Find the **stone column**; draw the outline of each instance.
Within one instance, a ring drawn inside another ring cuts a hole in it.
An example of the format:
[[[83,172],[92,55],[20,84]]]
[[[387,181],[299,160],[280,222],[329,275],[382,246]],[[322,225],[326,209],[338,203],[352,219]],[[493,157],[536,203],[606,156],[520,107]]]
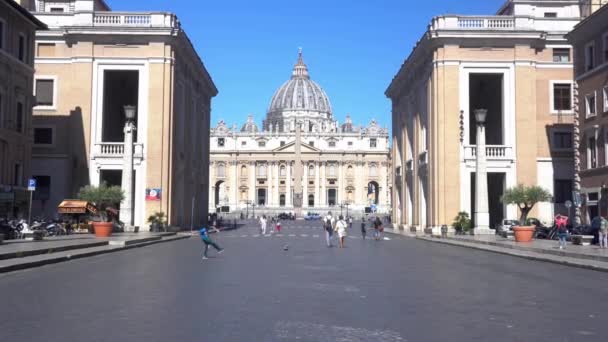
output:
[[[256,184],[256,169],[255,171],[256,163],[254,162],[249,162],[249,196],[248,200],[252,201],[252,203],[256,203],[257,206],[256,197],[256,193],[255,195],[256,189],[255,190]]]
[[[338,206],[341,205],[345,197],[344,194],[344,182],[343,165],[343,161],[339,161],[338,164],[338,185],[336,203]]]
[[[289,160],[286,164],[287,171],[286,188],[286,204],[287,208],[292,206],[292,202],[291,181],[291,170],[293,162]]]
[[[308,166],[306,162],[303,162],[303,182],[302,180],[303,188],[303,207],[308,207]]]
[[[120,220],[125,223],[125,228],[128,232],[133,230],[133,201],[134,197],[133,188],[133,169],[134,165],[133,148],[133,136],[136,129],[134,123],[130,120],[128,120],[125,125],[124,130],[124,143],[122,179],[122,189],[124,193],[124,199],[121,203],[120,208]]]
[[[232,211],[238,209],[239,199],[239,165],[237,160],[234,160],[230,163],[231,167],[230,173],[232,178],[232,187],[231,196],[229,196],[229,201],[228,205],[231,206],[230,210]]]
[[[315,200],[314,198],[315,203],[315,207],[319,207],[320,205],[320,173],[319,162],[315,162]]]
[[[280,198],[279,187],[280,189],[279,182],[280,175],[279,166],[279,162],[275,162],[274,165],[275,174],[274,185],[275,187],[273,199],[274,197],[275,201],[274,205],[277,207],[281,206],[280,205]]]
[[[476,175],[475,180],[476,184],[475,201],[475,225],[474,234],[477,235],[494,234],[489,228],[488,190],[486,156],[485,131],[485,120],[480,120],[477,122],[476,149]],[[487,114],[487,110],[479,109],[475,111],[476,118],[484,110]]]
[[[321,162],[321,188],[320,201],[320,205],[323,207],[327,207],[327,191],[326,186],[327,182],[326,177],[326,169],[327,163],[325,162]]]
[[[266,206],[268,207],[272,207],[274,203],[272,182],[273,178],[273,173],[272,171],[274,162],[268,162],[266,165],[267,173],[267,177],[266,181],[267,187],[267,199]]]
[[[209,170],[209,207],[211,208],[215,208],[215,181],[216,183],[215,174],[216,170],[215,169],[215,163],[214,161],[210,161]]]

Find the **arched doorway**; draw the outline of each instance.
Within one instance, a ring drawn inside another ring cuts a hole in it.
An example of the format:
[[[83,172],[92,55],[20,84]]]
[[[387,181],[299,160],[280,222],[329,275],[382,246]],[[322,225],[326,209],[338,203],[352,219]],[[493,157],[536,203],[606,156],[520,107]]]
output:
[[[313,194],[309,194],[311,195],[308,195],[308,207],[314,207],[315,203],[314,199],[314,195]]]
[[[215,185],[215,189],[214,204],[217,206],[223,205],[227,205],[229,204],[225,203],[227,198],[226,183],[223,181],[217,181]]]
[[[285,207],[286,203],[286,198],[285,194],[280,194],[279,199],[279,203],[280,207]]]
[[[380,196],[379,195],[379,185],[376,181],[372,181],[368,183],[368,189],[367,193],[369,203],[372,204],[378,205]]]

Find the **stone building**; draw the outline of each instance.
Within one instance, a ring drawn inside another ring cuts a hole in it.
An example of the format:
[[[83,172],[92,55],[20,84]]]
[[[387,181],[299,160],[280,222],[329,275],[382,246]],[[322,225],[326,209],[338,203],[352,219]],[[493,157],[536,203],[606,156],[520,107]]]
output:
[[[134,185],[132,189],[122,188],[134,201],[134,225],[144,227],[149,215],[157,211],[165,212],[171,225],[190,227],[191,223],[198,224],[207,218],[208,137],[200,132],[209,132],[211,100],[217,93],[216,87],[176,16],[166,12],[113,12],[103,0],[42,0],[29,3],[28,9],[51,29],[37,34],[34,51],[36,68],[34,88],[38,103],[34,110],[33,130],[34,136],[32,173],[39,181],[34,203],[35,213],[52,217],[62,199],[75,197],[81,185],[94,184],[121,185],[124,159],[124,105],[136,105],[134,152]]]
[[[569,214],[563,203],[572,199],[573,173],[573,79],[571,46],[564,36],[581,20],[580,1],[531,1],[509,0],[493,15],[470,16],[444,15],[433,18],[426,32],[405,61],[385,93],[392,100],[393,124],[393,219],[402,229],[438,231],[442,224],[450,225],[459,211],[475,214],[476,119],[473,114],[476,109],[488,109],[485,126],[488,198],[490,227],[494,228],[503,219],[515,219],[519,217],[516,206],[505,206],[500,200],[504,190],[519,183],[542,186],[553,194],[554,203],[540,203],[532,215],[549,222],[556,213]]]
[[[34,74],[34,60],[33,56],[35,32],[47,28],[44,24],[33,16],[18,3],[12,0],[0,0],[0,218],[7,217],[27,217],[29,195],[26,188],[26,181],[31,175],[32,135],[32,108],[35,104],[35,99],[32,93]]]
[[[211,172],[209,190],[210,211],[224,207],[232,212],[243,212],[251,210],[250,204],[256,204],[256,213],[263,212],[271,213],[294,212],[294,188],[297,182],[296,176],[301,170],[302,198],[302,212],[342,211],[346,213],[347,209],[360,216],[367,208],[375,207],[380,212],[388,212],[390,203],[388,179],[388,131],[373,120],[365,127],[355,126],[348,115],[342,125],[334,119],[329,98],[320,86],[311,79],[301,51],[290,78],[274,93],[261,128],[257,126],[252,115],[240,128],[235,125],[230,127],[222,120],[211,131]],[[300,163],[296,160],[296,129],[299,125],[301,132]]]
[[[577,175],[575,182],[575,191],[580,191],[583,204],[581,213],[582,223],[588,223],[597,215],[608,216],[608,115],[608,60],[608,6],[594,8],[596,12],[592,14],[575,27],[568,37],[574,48],[574,67],[575,81],[578,88],[577,111],[576,144],[578,148],[576,161]]]

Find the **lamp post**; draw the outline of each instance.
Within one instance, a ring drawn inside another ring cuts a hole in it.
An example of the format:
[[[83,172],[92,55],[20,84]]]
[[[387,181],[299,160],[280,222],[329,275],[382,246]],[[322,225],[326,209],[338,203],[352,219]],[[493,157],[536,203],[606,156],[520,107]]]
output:
[[[478,109],[474,111],[474,113],[477,124],[476,143],[476,151],[475,204],[475,212],[474,216],[475,222],[474,234],[479,235],[492,234],[489,225],[488,192],[486,156],[485,131],[485,123],[487,115],[487,109]]]
[[[125,230],[130,231],[134,231],[133,224],[133,170],[134,166],[133,153],[134,133],[136,130],[135,122],[136,110],[136,106],[126,105],[124,108],[125,119],[124,136],[123,163],[122,178],[122,182],[121,186],[125,196],[120,207],[120,219],[125,225]]]

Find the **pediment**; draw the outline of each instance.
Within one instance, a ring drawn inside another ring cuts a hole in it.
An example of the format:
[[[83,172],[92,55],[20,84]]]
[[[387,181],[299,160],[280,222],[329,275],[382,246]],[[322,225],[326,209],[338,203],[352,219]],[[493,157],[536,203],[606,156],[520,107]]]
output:
[[[295,142],[290,142],[272,151],[274,152],[291,153],[295,153]],[[301,153],[312,152],[321,152],[321,150],[315,147],[310,145],[303,142],[301,144]]]

